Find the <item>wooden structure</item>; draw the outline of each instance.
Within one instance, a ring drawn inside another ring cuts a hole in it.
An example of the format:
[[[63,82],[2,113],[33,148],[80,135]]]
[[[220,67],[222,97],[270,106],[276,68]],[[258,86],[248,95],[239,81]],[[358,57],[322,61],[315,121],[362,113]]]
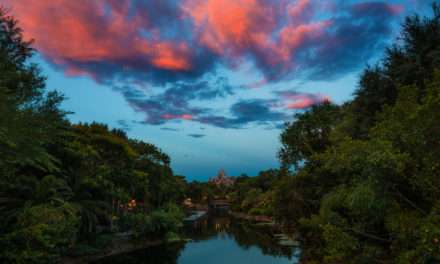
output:
[[[228,212],[230,207],[230,204],[228,200],[224,200],[214,199],[216,200],[211,200],[209,203],[209,210],[216,212]]]

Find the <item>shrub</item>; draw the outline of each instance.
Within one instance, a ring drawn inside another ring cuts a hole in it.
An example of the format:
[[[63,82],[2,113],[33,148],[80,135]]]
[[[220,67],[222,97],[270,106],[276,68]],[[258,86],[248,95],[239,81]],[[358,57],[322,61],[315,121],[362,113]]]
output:
[[[173,233],[177,233],[183,224],[183,219],[184,215],[182,211],[179,207],[174,204],[169,204],[164,207],[155,210],[149,214],[142,212],[133,212],[128,214],[120,219],[121,230],[129,230],[133,231],[133,236],[136,238],[144,238],[147,236],[154,238],[164,238],[169,232]]]
[[[19,216],[13,232],[6,234],[0,241],[0,246],[3,252],[0,258],[5,263],[53,263],[58,262],[61,254],[74,242],[78,227],[79,220],[76,212],[70,204],[65,203],[61,206],[57,207],[50,204],[44,204],[35,206],[25,207],[23,211]]]

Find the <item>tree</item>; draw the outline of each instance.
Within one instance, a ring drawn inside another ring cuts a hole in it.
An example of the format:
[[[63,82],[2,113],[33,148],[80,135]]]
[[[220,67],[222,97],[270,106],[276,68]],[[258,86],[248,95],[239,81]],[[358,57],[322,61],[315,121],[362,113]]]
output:
[[[56,92],[44,93],[45,84],[38,67],[34,64],[25,63],[32,57],[34,52],[30,46],[33,41],[24,41],[21,28],[17,27],[17,21],[8,15],[4,8],[0,8],[0,69],[1,73],[0,84],[0,166],[13,168],[18,161],[21,166],[31,166],[46,170],[53,170],[57,166],[54,158],[50,156],[44,148],[52,139],[62,132],[60,128],[66,124],[64,118],[66,112],[60,111],[58,107],[63,98]],[[7,169],[2,173],[3,177],[10,173],[11,169]]]
[[[283,178],[275,188],[275,216],[279,221],[296,226],[303,238],[303,259],[312,259],[324,263],[436,263],[440,261],[439,173],[440,139],[439,113],[440,105],[440,79],[439,66],[440,14],[438,5],[433,5],[433,17],[421,18],[416,15],[407,18],[403,25],[401,42],[388,49],[381,64],[366,69],[361,76],[359,86],[352,101],[339,107],[336,122],[321,123],[320,116],[325,117],[325,113],[318,113],[311,110],[297,116],[297,120],[285,128],[282,134],[281,158],[285,163],[297,165],[291,177]],[[321,131],[322,124],[326,124],[325,137],[320,137],[310,131]]]
[[[280,136],[281,140],[282,146],[279,152],[279,157],[284,167],[288,168],[293,165],[295,168],[299,168],[301,164],[308,161],[313,154],[324,151],[330,143],[329,135],[339,120],[339,107],[329,102],[326,102],[322,104],[312,106],[312,108],[302,113],[295,114],[295,121],[287,126]]]

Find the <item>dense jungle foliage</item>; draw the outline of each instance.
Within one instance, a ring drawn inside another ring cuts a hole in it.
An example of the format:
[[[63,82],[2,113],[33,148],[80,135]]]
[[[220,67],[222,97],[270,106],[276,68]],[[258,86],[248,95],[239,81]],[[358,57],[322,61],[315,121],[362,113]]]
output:
[[[141,230],[136,229],[137,234],[165,234],[181,224],[182,212],[173,204],[180,203],[183,198],[185,186],[183,178],[174,176],[170,167],[170,158],[155,146],[141,141],[129,139],[123,131],[109,128],[101,124],[71,124],[66,118],[67,112],[61,110],[59,106],[63,99],[62,95],[45,89],[45,79],[41,74],[38,66],[29,62],[35,51],[31,47],[32,42],[25,41],[15,19],[9,16],[4,9],[0,9],[0,217],[0,263],[48,263],[57,262],[66,251],[82,241],[88,243],[96,238],[96,233],[102,229],[117,230],[131,223],[135,227],[136,221],[127,221],[126,218],[134,218],[149,214]],[[163,219],[169,220],[164,224]]]

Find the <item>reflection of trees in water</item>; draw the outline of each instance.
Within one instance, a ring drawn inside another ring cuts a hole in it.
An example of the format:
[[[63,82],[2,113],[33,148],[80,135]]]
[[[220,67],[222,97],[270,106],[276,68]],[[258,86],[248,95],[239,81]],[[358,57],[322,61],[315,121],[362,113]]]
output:
[[[196,241],[209,239],[215,237],[219,234],[226,233],[229,227],[231,220],[227,217],[209,217],[195,222],[191,225],[186,228],[185,232],[187,236]]]
[[[291,258],[294,253],[294,248],[279,245],[272,235],[271,229],[267,227],[256,227],[247,222],[240,221],[238,222],[232,222],[230,226],[229,233],[232,234],[235,240],[240,247],[247,249],[252,246],[257,246],[266,255],[278,256],[282,256]]]
[[[252,246],[257,246],[266,255],[292,257],[294,253],[294,249],[289,247],[281,246],[278,243],[272,236],[272,231],[270,227],[256,226],[249,223],[250,222],[235,220],[231,221],[231,218],[227,217],[209,217],[195,223],[187,230],[187,235],[196,241],[205,240],[218,236],[223,237],[225,236],[235,240],[240,247],[246,250]]]
[[[167,244],[156,246],[154,246],[139,250],[115,256],[107,257],[96,262],[93,263],[97,264],[111,263],[114,264],[137,264],[141,263],[156,264],[176,264],[181,252],[185,249],[185,243],[174,243],[172,244]]]
[[[275,256],[292,258],[294,252],[294,248],[284,247],[279,245],[272,235],[272,231],[270,227],[255,226],[245,221],[232,220],[228,217],[209,217],[192,224],[185,229],[185,233],[187,237],[191,238],[195,241],[200,241],[212,239],[217,237],[233,239],[242,249],[247,250],[253,246],[260,248],[263,254]],[[185,243],[174,243],[152,247],[102,259],[94,264],[106,263],[121,264],[147,263],[160,264],[177,264],[177,260],[185,247]]]

